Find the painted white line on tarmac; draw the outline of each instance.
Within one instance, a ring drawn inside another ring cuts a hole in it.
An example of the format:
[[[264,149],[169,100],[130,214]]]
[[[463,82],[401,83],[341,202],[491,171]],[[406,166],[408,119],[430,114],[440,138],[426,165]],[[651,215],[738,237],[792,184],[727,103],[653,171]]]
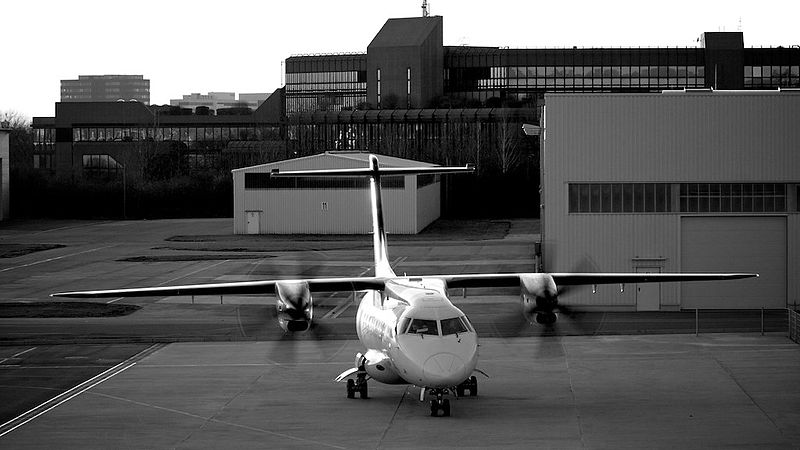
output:
[[[26,350],[19,352],[15,354],[10,357],[5,358],[1,360],[0,359],[0,364],[2,364],[7,361],[11,359],[15,358],[31,351],[37,348],[38,347],[33,347]]]
[[[54,261],[70,257],[93,252],[117,246],[119,244],[106,245],[108,246],[99,247],[74,253],[46,259],[33,262],[17,266],[0,269],[0,272],[4,272],[17,269],[22,268],[28,267],[40,264]]]
[[[346,298],[347,299],[342,300],[339,304],[321,318],[323,319],[336,318],[344,312],[353,302],[350,296]],[[373,268],[369,267],[361,272],[355,277],[362,277]],[[329,298],[336,294],[336,293],[329,294]]]
[[[224,260],[219,262],[218,262],[183,275],[172,279],[168,280],[156,285],[156,286],[160,286],[168,284],[178,280],[195,274],[199,272],[204,271],[225,263],[231,260]]]
[[[133,366],[139,361],[165,346],[167,344],[154,344],[141,352],[116,365],[45,402],[18,416],[1,425],[0,426],[0,437],[4,436],[9,433],[66,402],[77,396],[119,374]]]

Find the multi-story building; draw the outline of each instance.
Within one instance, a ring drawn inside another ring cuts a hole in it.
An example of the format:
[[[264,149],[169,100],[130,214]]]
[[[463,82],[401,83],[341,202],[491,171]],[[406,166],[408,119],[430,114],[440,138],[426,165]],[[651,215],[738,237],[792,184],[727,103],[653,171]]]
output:
[[[659,92],[663,90],[709,88],[718,90],[794,88],[800,87],[800,48],[745,48],[742,32],[708,32],[703,34],[698,47],[686,48],[598,48],[520,49],[491,47],[443,46],[442,41],[443,17],[389,19],[368,46],[366,53],[295,56],[286,59],[286,113],[356,109],[402,109],[448,107],[493,107],[501,104],[534,103],[546,92]]]
[[[150,101],[150,80],[144,79],[142,75],[80,75],[77,80],[61,80],[61,102],[91,102],[134,101],[149,105]]]
[[[207,94],[194,93],[187,95],[183,95],[181,99],[170,99],[170,105],[195,110],[199,107],[204,108],[208,108],[208,112],[212,114],[221,109],[232,108],[249,108],[253,110],[257,109],[267,98],[271,94],[265,93],[241,93],[237,100],[235,92],[210,92]]]
[[[113,155],[122,158],[132,142],[166,141],[184,143],[178,148],[194,161],[205,161],[195,150],[213,136],[214,150],[227,149],[220,155],[231,155],[230,148],[239,148],[232,123],[239,129],[242,120],[253,124],[253,131],[262,125],[274,128],[281,141],[281,151],[261,153],[261,164],[283,157],[305,156],[331,150],[358,150],[441,164],[476,163],[479,175],[478,181],[456,177],[447,183],[443,204],[447,213],[490,206],[509,214],[538,214],[539,159],[537,139],[522,135],[521,124],[540,124],[545,93],[654,93],[673,90],[769,90],[800,88],[800,48],[745,48],[742,32],[705,32],[698,47],[518,49],[494,47],[444,46],[442,16],[389,19],[362,53],[290,56],[285,62],[285,86],[251,114],[228,119],[196,115],[171,115],[138,107],[138,122],[132,123],[126,105],[93,104],[84,106],[57,104],[55,118],[34,118],[38,142],[33,164],[72,176],[92,172],[95,159],[85,159],[85,155]],[[534,196],[522,203],[506,192],[531,188]],[[216,126],[224,121],[225,125],[217,135]]]
[[[175,167],[184,172],[212,167],[231,168],[286,157],[281,120],[283,97],[280,88],[255,111],[245,109],[229,115],[197,115],[171,106],[147,106],[138,102],[56,103],[56,117],[37,117],[33,118],[34,138],[33,168],[48,170],[63,179],[116,176],[126,169],[129,176],[144,175],[144,170],[163,170],[165,165],[152,162],[168,155]]]

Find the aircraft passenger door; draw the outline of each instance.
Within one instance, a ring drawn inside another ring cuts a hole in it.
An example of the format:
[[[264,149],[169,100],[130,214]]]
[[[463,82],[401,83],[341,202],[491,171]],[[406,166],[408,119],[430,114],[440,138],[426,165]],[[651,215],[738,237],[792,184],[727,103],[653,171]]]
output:
[[[246,211],[246,226],[247,234],[260,234],[260,229],[261,215],[262,211]]]
[[[656,311],[660,310],[660,283],[641,283],[636,285],[636,311]],[[636,268],[636,273],[660,273],[660,267],[640,267]]]

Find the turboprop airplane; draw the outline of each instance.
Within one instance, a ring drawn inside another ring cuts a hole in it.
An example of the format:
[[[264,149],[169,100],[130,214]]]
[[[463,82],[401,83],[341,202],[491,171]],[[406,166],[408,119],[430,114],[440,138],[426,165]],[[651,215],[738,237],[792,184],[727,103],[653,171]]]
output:
[[[278,323],[287,332],[301,332],[309,329],[313,320],[312,292],[365,291],[359,305],[356,317],[357,334],[366,351],[355,355],[355,365],[335,378],[336,382],[346,381],[347,398],[368,398],[368,379],[390,384],[410,384],[420,388],[420,401],[431,394],[430,410],[432,416],[450,416],[450,403],[445,394],[477,396],[478,383],[474,373],[482,373],[478,368],[478,338],[474,328],[464,313],[451,302],[447,289],[475,287],[519,287],[523,314],[539,324],[553,324],[557,319],[559,289],[564,286],[738,279],[759,276],[747,273],[668,273],[652,274],[630,273],[507,273],[407,276],[396,276],[389,262],[380,183],[381,177],[417,174],[443,174],[473,172],[473,167],[382,168],[376,155],[370,155],[367,168],[271,172],[274,177],[368,177],[373,230],[374,276],[257,281],[57,293],[52,296],[80,298],[242,294],[275,294]]]

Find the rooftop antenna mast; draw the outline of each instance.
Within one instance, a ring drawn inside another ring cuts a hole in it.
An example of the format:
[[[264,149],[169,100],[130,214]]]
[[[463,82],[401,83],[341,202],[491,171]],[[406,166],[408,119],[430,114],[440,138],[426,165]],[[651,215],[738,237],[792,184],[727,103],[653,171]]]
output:
[[[422,17],[429,17],[428,4],[427,0],[423,0],[422,5]]]

